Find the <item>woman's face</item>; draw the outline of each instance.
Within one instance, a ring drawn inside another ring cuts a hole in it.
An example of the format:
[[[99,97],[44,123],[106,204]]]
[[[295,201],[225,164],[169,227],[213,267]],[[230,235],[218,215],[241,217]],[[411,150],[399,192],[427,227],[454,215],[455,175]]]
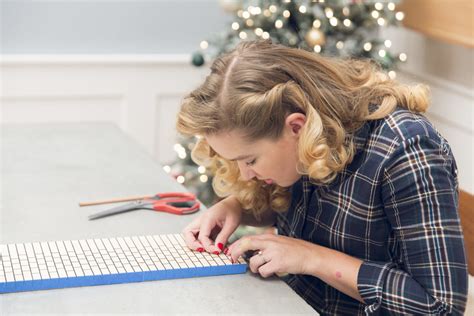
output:
[[[281,137],[277,140],[262,139],[254,142],[249,142],[245,140],[242,133],[238,131],[222,132],[215,135],[210,135],[206,137],[208,144],[222,157],[228,160],[236,161],[239,167],[241,176],[243,180],[249,180],[255,178],[265,181],[268,184],[274,183],[283,187],[289,187],[300,179],[301,175],[297,172],[298,154],[297,145],[301,128],[304,124],[305,115],[298,113],[293,113],[288,116],[285,123],[285,127]]]

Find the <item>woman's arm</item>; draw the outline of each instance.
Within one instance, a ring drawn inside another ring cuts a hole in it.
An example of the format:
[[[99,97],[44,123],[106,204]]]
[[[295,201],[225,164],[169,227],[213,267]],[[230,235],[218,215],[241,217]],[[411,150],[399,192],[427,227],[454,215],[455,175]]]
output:
[[[397,242],[397,249],[392,253],[394,262],[383,262],[365,261],[360,268],[358,278],[359,293],[367,305],[366,312],[374,312],[378,310],[402,314],[463,314],[467,297],[467,268],[461,227],[457,209],[458,201],[456,165],[448,144],[441,138],[434,139],[419,135],[402,141],[385,166],[382,193],[385,213],[393,231],[393,237]]]
[[[228,248],[233,261],[248,250],[259,250],[259,254],[250,258],[249,266],[252,271],[266,277],[275,274],[309,274],[319,278],[336,289],[366,304],[366,314],[380,311],[398,314],[462,314],[467,300],[467,269],[461,228],[457,211],[457,192],[455,163],[448,151],[447,144],[437,144],[426,138],[415,138],[407,141],[398,148],[385,172],[385,181],[382,189],[386,214],[398,246],[391,262],[363,261],[338,251],[295,238],[267,234],[243,237]]]
[[[358,292],[357,275],[362,261],[341,252],[334,250],[303,240],[290,237],[271,234],[246,235],[230,245],[228,254],[234,262],[246,252],[250,250],[259,250],[259,254],[255,255],[250,258],[249,266],[252,272],[258,273],[263,277],[268,277],[274,274],[283,275],[288,273],[293,274],[309,274],[319,278],[344,293],[362,302],[363,301]]]
[[[311,255],[303,269],[302,273],[314,276],[320,279],[329,285],[351,297],[363,303],[365,302],[359,294],[358,285],[358,273],[363,261],[357,258],[353,257],[341,252],[314,244],[311,244],[315,250],[310,251]]]

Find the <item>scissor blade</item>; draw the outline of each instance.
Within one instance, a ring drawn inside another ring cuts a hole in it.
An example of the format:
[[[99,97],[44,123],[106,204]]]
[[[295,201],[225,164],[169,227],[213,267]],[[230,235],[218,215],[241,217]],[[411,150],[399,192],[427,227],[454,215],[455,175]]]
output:
[[[142,208],[144,204],[140,201],[137,202],[129,203],[125,205],[115,207],[111,209],[107,210],[94,214],[90,215],[87,219],[92,220],[108,216],[122,213]]]

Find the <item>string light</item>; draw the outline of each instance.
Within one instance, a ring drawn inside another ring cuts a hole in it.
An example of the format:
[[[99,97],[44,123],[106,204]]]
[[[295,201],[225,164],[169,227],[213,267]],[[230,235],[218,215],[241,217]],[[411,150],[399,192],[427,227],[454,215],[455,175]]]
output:
[[[166,173],[170,173],[171,171],[171,167],[169,165],[165,165],[164,167],[163,165],[163,169]]]
[[[392,44],[392,42],[391,41],[387,39],[387,40],[384,41],[384,45],[388,48],[390,48]]]
[[[266,9],[265,9],[263,13],[265,17],[270,17],[272,13],[271,12],[270,10]]]
[[[233,22],[232,24],[232,28],[233,30],[237,30],[241,27],[240,26],[238,22]]]
[[[254,21],[252,19],[248,19],[247,21],[246,19],[246,25],[250,27],[252,27],[254,25]]]
[[[275,5],[271,5],[269,8],[269,9],[271,13],[275,13],[277,11],[277,7]]]
[[[404,13],[400,11],[401,12],[397,12],[395,15],[396,19],[400,21],[402,21],[404,19],[405,15]]]
[[[382,10],[383,8],[383,4],[379,2],[375,3],[375,9],[378,10]]]
[[[268,32],[263,32],[262,37],[264,39],[268,39],[270,36]]]
[[[239,37],[242,39],[246,39],[247,37],[247,33],[243,31],[239,33]]]
[[[285,10],[283,11],[283,15],[285,18],[289,18],[291,14],[289,10]]]
[[[350,27],[352,23],[349,19],[344,19],[343,23],[346,27]]]
[[[386,51],[382,49],[381,51],[380,49],[378,53],[380,57],[385,57],[386,55]]]
[[[399,56],[400,61],[405,62],[407,59],[407,55],[405,53],[401,53]]]
[[[320,28],[321,24],[321,21],[317,19],[313,21],[313,27],[318,28]]]
[[[389,71],[388,74],[391,79],[395,79],[396,77],[396,72],[394,71]]]
[[[198,172],[202,174],[204,174],[206,172],[206,168],[203,166],[199,166],[198,168]]]
[[[372,48],[372,44],[370,42],[366,42],[363,47],[365,51],[370,51]]]
[[[185,181],[185,177],[181,175],[176,178],[176,179],[178,183],[183,184]]]
[[[333,17],[334,15],[334,13],[332,9],[330,8],[326,8],[325,11],[326,16],[328,19]]]
[[[264,31],[260,28],[256,28],[254,31],[257,36],[262,36],[263,32]]]
[[[242,16],[245,20],[246,19],[250,18],[250,13],[248,11],[244,11],[242,14]]]
[[[208,181],[208,176],[206,175],[202,175],[199,177],[200,181],[204,183]]]
[[[348,16],[349,16],[350,12],[350,9],[347,7],[345,7],[342,9],[343,15]]]
[[[202,50],[203,48],[203,50],[208,48],[208,42],[206,41],[201,41],[200,46]]]
[[[392,2],[390,2],[387,6],[390,11],[394,11],[395,9],[395,4]]]
[[[181,144],[178,143],[174,145],[174,150],[178,153],[178,157],[181,159],[185,159],[187,157],[185,149]]]
[[[339,41],[336,43],[336,47],[339,49],[343,49],[344,45],[345,44],[341,41]]]
[[[377,21],[377,23],[381,26],[385,25],[385,19],[383,18],[378,18]]]
[[[329,21],[332,26],[337,26],[338,22],[338,19],[334,17],[331,17],[329,20]]]
[[[320,53],[322,48],[320,45],[315,45],[313,49],[316,53]]]
[[[249,12],[253,15],[258,15],[262,13],[260,12],[262,12],[260,7],[257,6],[257,7],[250,6],[248,9]]]
[[[299,12],[304,14],[304,12],[305,14],[307,10],[306,6],[302,5],[299,7]]]
[[[372,17],[375,19],[379,18],[380,14],[378,11],[374,10],[371,12]]]
[[[282,21],[278,19],[278,20],[275,21],[275,27],[279,29],[283,27],[283,23]]]

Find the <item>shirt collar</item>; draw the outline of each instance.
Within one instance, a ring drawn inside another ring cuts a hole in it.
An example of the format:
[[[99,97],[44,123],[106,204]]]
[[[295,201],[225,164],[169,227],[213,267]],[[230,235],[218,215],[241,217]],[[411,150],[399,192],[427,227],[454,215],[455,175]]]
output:
[[[369,122],[365,122],[362,126],[351,135],[348,136],[352,138],[353,142],[355,151],[355,155],[356,154],[365,147],[370,133],[370,124]]]

